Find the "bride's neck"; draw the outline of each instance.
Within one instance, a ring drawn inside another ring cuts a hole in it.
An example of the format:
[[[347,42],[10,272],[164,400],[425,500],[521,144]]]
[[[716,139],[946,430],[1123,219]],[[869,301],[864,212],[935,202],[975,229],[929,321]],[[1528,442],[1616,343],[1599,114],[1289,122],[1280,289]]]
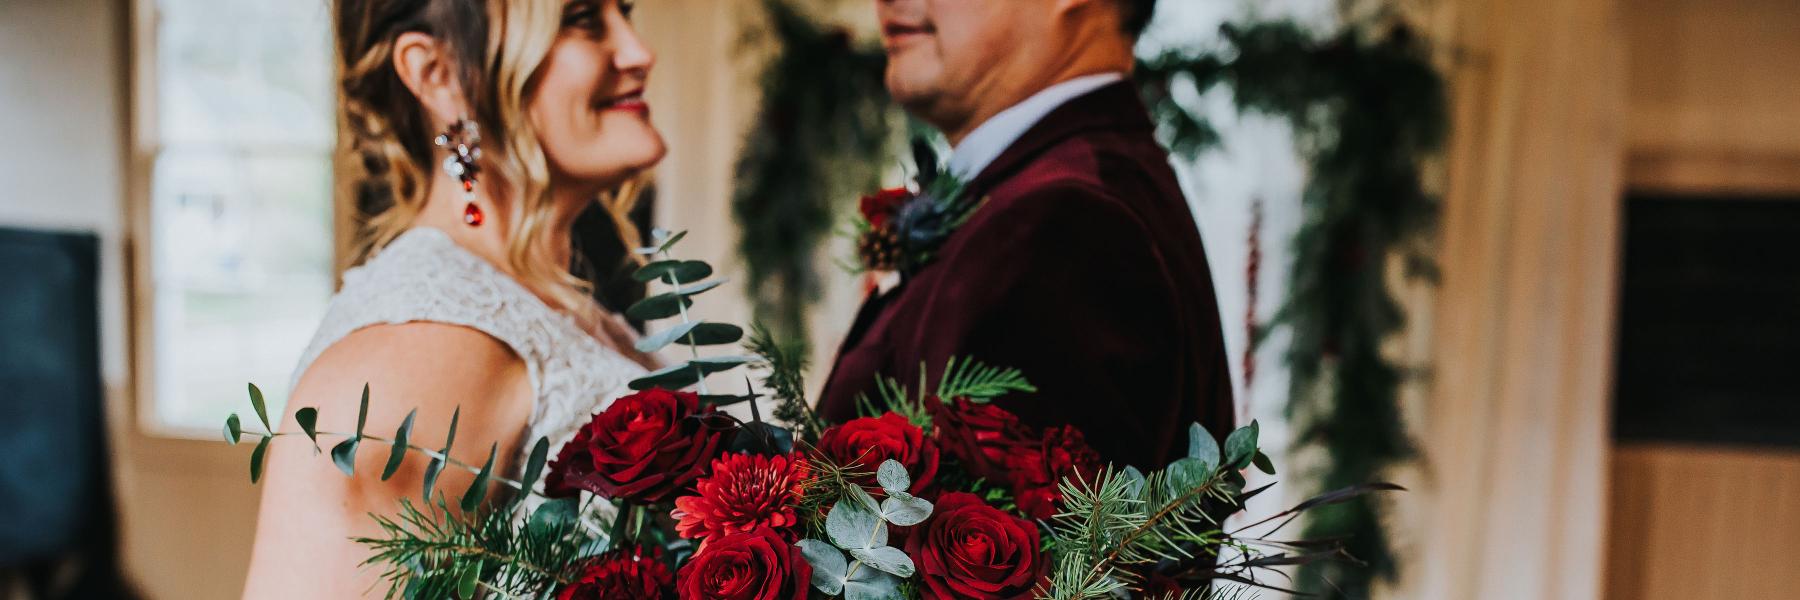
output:
[[[470,226],[463,218],[470,198],[461,191],[460,183],[440,171],[434,180],[425,205],[414,221],[415,226],[426,226],[441,230],[459,245],[516,279],[521,278],[508,259],[512,243],[512,221],[515,217],[507,200],[495,196],[491,190],[503,188],[490,181],[477,182],[474,195],[475,204],[483,215],[479,226]],[[572,258],[571,230],[585,203],[580,196],[582,192],[553,193],[552,201],[557,208],[543,228],[544,234],[534,241],[545,256],[558,265],[569,265]]]

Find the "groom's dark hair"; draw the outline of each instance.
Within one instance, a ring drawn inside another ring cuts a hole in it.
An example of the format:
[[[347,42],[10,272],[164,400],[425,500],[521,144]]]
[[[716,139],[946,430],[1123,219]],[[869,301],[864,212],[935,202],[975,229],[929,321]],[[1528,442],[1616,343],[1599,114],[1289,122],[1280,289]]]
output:
[[[1141,36],[1154,16],[1156,0],[1122,0],[1123,23],[1126,31],[1134,38]]]

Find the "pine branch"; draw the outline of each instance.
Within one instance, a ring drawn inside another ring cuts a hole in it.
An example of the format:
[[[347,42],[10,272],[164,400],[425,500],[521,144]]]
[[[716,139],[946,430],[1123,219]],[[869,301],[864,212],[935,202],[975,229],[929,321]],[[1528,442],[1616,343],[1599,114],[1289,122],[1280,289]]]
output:
[[[541,591],[570,583],[565,570],[578,563],[585,540],[573,522],[548,522],[534,518],[530,525],[517,527],[509,510],[483,510],[476,514],[452,515],[442,498],[422,509],[407,498],[402,498],[399,516],[371,515],[382,530],[384,537],[355,539],[376,552],[363,565],[384,565],[383,579],[393,584],[386,596],[447,598],[459,596],[455,591],[477,581],[494,591],[511,596],[532,597]]]
[[[942,398],[966,397],[979,401],[989,400],[1013,392],[1033,393],[1038,390],[1028,382],[1021,371],[1015,368],[1002,368],[985,365],[974,359],[952,357],[946,366],[940,384],[934,394]]]
[[[776,341],[773,333],[765,326],[759,323],[752,326],[752,332],[746,346],[749,351],[761,357],[770,370],[763,382],[777,402],[774,418],[794,427],[796,438],[813,441],[824,428],[823,421],[806,399],[804,374],[809,367],[809,348],[803,338],[784,343]]]

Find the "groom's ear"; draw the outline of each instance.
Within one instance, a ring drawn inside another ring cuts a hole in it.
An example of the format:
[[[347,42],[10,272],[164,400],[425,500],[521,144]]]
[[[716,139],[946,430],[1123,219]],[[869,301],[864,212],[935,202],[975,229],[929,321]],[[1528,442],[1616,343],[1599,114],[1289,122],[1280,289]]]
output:
[[[1128,16],[1129,6],[1138,0],[1054,0],[1053,11],[1060,16],[1067,16],[1080,12],[1098,12],[1106,15],[1109,20],[1116,18],[1121,25]],[[1122,24],[1119,29],[1125,29]]]
[[[391,61],[401,81],[420,102],[432,123],[446,123],[469,116],[469,109],[452,56],[447,47],[431,36],[421,32],[405,32],[395,39]]]

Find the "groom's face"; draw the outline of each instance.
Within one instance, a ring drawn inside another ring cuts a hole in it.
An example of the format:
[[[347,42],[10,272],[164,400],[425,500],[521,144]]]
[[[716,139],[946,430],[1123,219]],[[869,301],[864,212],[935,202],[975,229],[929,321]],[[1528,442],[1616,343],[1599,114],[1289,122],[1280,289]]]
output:
[[[883,41],[889,59],[885,82],[894,98],[923,119],[949,132],[960,129],[975,111],[975,100],[996,93],[996,86],[1009,85],[1009,78],[1018,79],[1008,68],[1034,44],[1025,43],[1030,36],[1045,34],[1050,18],[1035,0],[875,0]]]

